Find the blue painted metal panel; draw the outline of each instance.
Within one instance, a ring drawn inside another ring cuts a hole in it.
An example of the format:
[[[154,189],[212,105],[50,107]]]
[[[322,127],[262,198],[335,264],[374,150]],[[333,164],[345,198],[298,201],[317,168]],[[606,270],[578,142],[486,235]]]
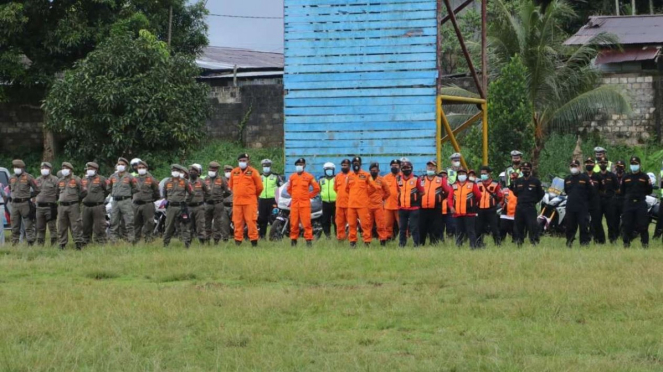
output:
[[[308,171],[321,175],[323,162],[332,161],[338,165],[343,158],[361,154],[366,165],[373,161],[380,162],[387,171],[390,159],[406,156],[414,162],[416,170],[424,170],[426,162],[435,157],[436,111],[436,22],[437,0],[285,0],[285,138],[286,172],[291,173],[294,169],[294,158],[306,157]]]

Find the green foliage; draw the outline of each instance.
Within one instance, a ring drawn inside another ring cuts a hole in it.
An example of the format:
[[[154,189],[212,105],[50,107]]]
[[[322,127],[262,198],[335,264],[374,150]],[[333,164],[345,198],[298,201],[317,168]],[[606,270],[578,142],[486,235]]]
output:
[[[442,41],[440,62],[444,74],[464,73],[469,71],[465,57],[463,56],[461,47],[451,21],[447,21],[444,25],[440,27],[440,36]],[[465,11],[457,17],[458,23],[472,57],[472,61],[475,67],[479,69],[480,63],[480,52],[479,45],[480,41],[481,19],[481,14],[476,10],[472,8]]]
[[[100,162],[111,163],[119,155],[131,156],[144,152],[152,152],[166,149],[183,157],[190,148],[203,137],[202,129],[208,113],[207,100],[208,86],[194,80],[199,73],[192,56],[177,54],[170,56],[166,45],[150,35],[147,31],[142,31],[137,39],[128,33],[112,36],[65,74],[64,78],[54,85],[44,105],[49,117],[48,127],[66,137],[65,151],[67,155],[76,158],[96,159]]]

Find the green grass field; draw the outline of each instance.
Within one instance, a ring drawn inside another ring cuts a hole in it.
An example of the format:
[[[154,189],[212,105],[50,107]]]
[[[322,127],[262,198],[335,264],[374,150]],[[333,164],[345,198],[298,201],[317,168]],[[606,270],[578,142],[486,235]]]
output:
[[[227,246],[201,247],[195,244],[188,251],[177,241],[168,250],[155,243],[149,246],[123,246],[89,247],[82,251],[21,247],[0,249],[0,371],[203,371],[252,370],[271,371],[320,370],[473,371],[663,371],[663,250],[659,241],[648,250],[612,246],[566,249],[561,239],[545,238],[541,246],[518,249],[512,246],[475,251],[448,246],[400,249],[394,246],[351,249],[335,242],[319,241],[313,249],[263,243],[259,248]]]

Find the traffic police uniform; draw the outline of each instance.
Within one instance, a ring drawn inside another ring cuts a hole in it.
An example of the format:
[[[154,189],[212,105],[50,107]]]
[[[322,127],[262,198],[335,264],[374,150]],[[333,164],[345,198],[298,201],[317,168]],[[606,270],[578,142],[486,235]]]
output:
[[[270,173],[264,173],[260,176],[264,187],[259,197],[258,204],[258,223],[259,235],[261,239],[265,237],[267,233],[269,218],[276,203],[275,198],[275,194],[280,186],[283,184],[281,176],[276,174],[272,173],[270,169]],[[270,159],[265,159],[260,163],[264,167],[268,164],[270,168],[271,168],[272,163]]]
[[[594,239],[595,243],[600,244],[605,244],[605,235],[602,222],[601,213],[601,204],[599,196],[603,191],[603,177],[598,173],[594,173],[594,161],[589,157],[585,162],[586,171],[594,190],[589,206],[589,213],[591,217],[590,232]]]
[[[601,170],[600,174],[602,179],[602,187],[599,194],[600,204],[600,209],[597,217],[601,220],[605,217],[608,229],[608,237],[611,243],[615,241],[619,233],[619,217],[615,216],[614,209],[615,196],[616,192],[619,188],[619,183],[616,175],[608,170],[609,165],[606,165],[606,170]]]
[[[325,168],[323,171],[332,170],[332,175],[328,175],[326,174],[319,179],[319,183],[321,190],[320,194],[322,201],[322,214],[321,223],[323,232],[327,238],[331,238],[331,227],[333,224],[335,233],[336,233],[335,215],[336,215],[336,204],[337,194],[335,190],[335,175],[333,174],[334,168]]]

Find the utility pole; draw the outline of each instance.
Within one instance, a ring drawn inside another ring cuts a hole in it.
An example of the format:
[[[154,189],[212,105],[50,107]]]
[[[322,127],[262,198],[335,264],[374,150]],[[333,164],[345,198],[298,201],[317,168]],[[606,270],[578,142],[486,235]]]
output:
[[[616,15],[618,16],[620,15],[619,4],[619,0],[615,0],[615,7]]]
[[[169,12],[169,18],[168,37],[168,44],[169,48],[171,45],[172,31],[172,27],[173,9],[171,4]]]
[[[654,3],[653,1],[655,0],[649,0],[650,15],[654,15]]]
[[[635,0],[631,0],[632,14],[632,15],[636,15],[636,4]]]

